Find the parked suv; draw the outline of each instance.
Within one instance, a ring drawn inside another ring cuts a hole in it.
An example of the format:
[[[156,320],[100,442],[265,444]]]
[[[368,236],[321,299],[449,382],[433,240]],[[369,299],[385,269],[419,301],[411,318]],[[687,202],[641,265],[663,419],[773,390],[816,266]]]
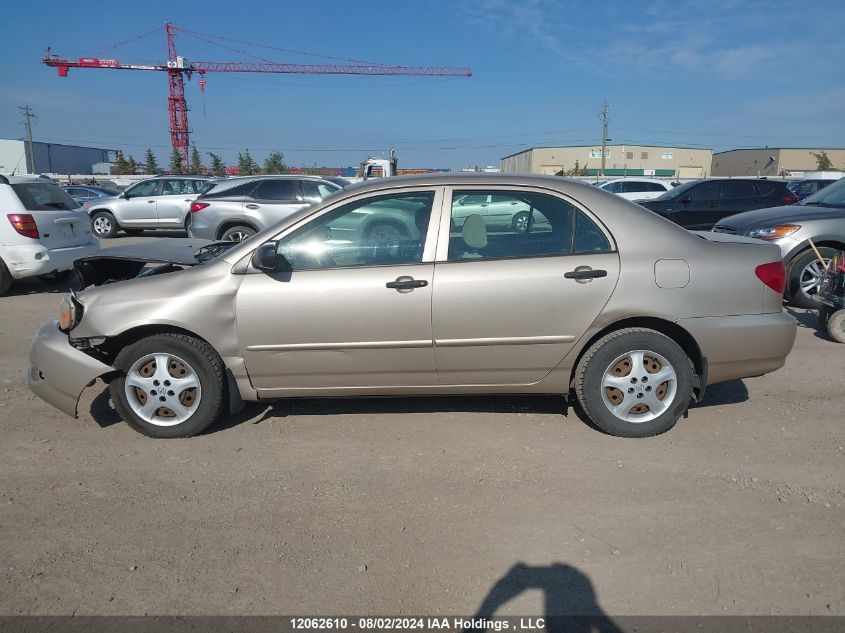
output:
[[[208,191],[191,203],[187,226],[190,237],[195,238],[240,242],[266,227],[313,203],[318,202],[342,188],[337,184],[317,176],[287,175],[270,175],[232,178]]]
[[[805,308],[819,308],[819,303],[814,299],[820,287],[820,277],[822,269],[835,254],[845,249],[845,177],[806,199],[799,204],[757,210],[728,217],[718,223],[712,231],[746,236],[772,242],[779,246],[787,269],[785,297],[795,306]],[[820,263],[807,238],[812,239],[824,261]]]
[[[673,185],[667,181],[657,179],[645,178],[623,178],[608,181],[601,184],[600,188],[630,200],[641,200],[652,199],[657,197],[672,189]]]
[[[197,196],[207,191],[216,181],[210,177],[173,175],[157,177],[138,182],[116,196],[87,202],[83,205],[91,216],[94,234],[101,238],[112,238],[121,229],[130,234],[139,232],[145,229],[170,228],[184,228],[190,204]]]
[[[756,209],[799,202],[797,196],[788,189],[785,182],[759,179],[730,178],[732,179],[709,179],[693,181],[682,184],[654,199],[641,202],[642,206],[690,230],[709,230],[722,218],[739,213]]]
[[[0,295],[6,294],[14,280],[37,276],[48,282],[60,281],[69,275],[75,259],[92,255],[98,248],[98,242],[92,235],[90,219],[73,199],[51,180],[45,177],[0,176],[0,265]]]

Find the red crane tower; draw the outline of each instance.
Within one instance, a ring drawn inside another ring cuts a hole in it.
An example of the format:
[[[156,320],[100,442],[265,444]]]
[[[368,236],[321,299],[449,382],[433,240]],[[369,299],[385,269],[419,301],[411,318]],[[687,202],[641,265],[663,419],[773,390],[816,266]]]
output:
[[[212,72],[281,73],[290,74],[377,75],[433,76],[471,76],[471,68],[429,67],[372,64],[361,62],[350,64],[298,64],[267,61],[259,62],[235,62],[189,61],[176,53],[175,36],[180,31],[189,32],[173,26],[169,21],[165,26],[168,55],[167,62],[163,64],[135,64],[123,63],[115,59],[84,57],[73,60],[60,57],[52,53],[49,47],[42,60],[44,64],[57,68],[59,77],[66,77],[70,68],[89,68],[158,71],[167,73],[169,85],[168,108],[171,142],[174,149],[181,157],[183,166],[188,164],[189,137],[188,112],[184,89],[184,78],[190,79],[194,73],[200,74],[201,90],[205,86],[204,74]]]

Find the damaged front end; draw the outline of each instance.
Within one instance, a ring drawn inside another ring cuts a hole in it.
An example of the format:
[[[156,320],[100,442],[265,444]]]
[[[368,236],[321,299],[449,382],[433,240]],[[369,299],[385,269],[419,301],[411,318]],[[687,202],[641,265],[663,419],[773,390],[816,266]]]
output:
[[[234,242],[214,242],[203,240],[165,238],[150,242],[136,243],[102,249],[95,255],[77,260],[74,264],[75,271],[82,288],[98,286],[143,276],[150,276],[179,271],[203,263],[238,244]]]

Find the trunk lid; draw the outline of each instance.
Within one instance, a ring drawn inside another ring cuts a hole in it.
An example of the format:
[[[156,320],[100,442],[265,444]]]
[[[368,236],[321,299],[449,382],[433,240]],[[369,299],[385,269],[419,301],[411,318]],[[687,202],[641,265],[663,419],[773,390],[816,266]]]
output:
[[[25,209],[25,213],[32,216],[38,229],[40,243],[50,249],[58,249],[84,245],[92,241],[90,218],[69,195],[52,182],[23,182],[12,184],[12,187]]]

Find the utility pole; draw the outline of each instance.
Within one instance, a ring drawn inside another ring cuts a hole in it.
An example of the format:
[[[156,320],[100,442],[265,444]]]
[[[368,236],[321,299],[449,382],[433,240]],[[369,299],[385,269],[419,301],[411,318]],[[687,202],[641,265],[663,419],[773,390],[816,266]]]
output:
[[[600,177],[604,177],[606,162],[606,148],[607,140],[608,118],[608,112],[609,106],[605,100],[602,106],[600,117],[602,121],[602,132],[601,155]]]
[[[24,120],[24,125],[26,130],[30,163],[30,173],[34,174],[37,173],[35,162],[33,141],[32,134],[32,119],[37,118],[33,113],[29,103],[23,107],[19,107],[23,114]]]

